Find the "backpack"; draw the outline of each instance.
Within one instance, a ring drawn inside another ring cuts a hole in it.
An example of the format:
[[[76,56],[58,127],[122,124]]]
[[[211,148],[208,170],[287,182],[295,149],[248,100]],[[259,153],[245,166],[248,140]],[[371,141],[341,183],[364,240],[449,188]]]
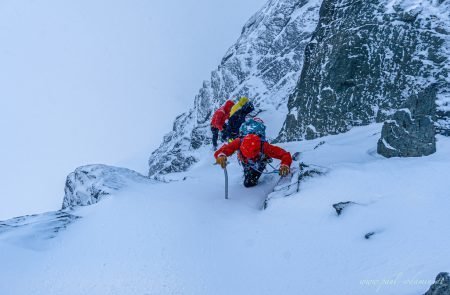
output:
[[[266,140],[265,129],[266,131],[266,126],[265,126],[263,121],[259,118],[251,118],[244,122],[241,126],[239,130],[239,136],[242,138],[249,134],[253,134],[257,135],[261,138],[262,142]]]

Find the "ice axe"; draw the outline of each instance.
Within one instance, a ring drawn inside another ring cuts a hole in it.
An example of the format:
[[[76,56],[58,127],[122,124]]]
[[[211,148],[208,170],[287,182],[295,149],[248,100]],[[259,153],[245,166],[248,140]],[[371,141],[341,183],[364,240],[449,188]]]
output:
[[[226,167],[222,170],[224,170],[225,182],[225,199],[228,199],[228,176],[227,169]]]
[[[225,199],[228,199],[228,175],[226,165],[224,169],[223,167],[225,179]],[[214,165],[217,165],[217,163],[214,163]]]

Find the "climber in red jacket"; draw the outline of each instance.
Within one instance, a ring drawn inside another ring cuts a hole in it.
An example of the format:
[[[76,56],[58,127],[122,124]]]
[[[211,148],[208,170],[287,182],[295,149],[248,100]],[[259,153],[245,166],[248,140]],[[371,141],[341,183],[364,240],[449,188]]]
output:
[[[219,132],[223,130],[226,122],[229,119],[231,110],[234,105],[234,102],[230,100],[227,100],[225,104],[215,112],[211,120],[211,130],[213,135],[212,140],[213,146],[215,151],[217,148],[217,143]]]
[[[216,151],[214,155],[217,163],[223,168],[225,168],[227,164],[227,157],[238,151],[238,157],[244,168],[244,187],[251,187],[257,185],[259,179],[266,166],[267,162],[270,158],[275,158],[281,160],[279,174],[283,177],[288,175],[290,171],[290,166],[292,162],[292,158],[290,153],[279,147],[270,144],[260,139],[260,137],[254,134],[250,134],[242,138],[238,138],[228,144],[223,145],[220,149]]]

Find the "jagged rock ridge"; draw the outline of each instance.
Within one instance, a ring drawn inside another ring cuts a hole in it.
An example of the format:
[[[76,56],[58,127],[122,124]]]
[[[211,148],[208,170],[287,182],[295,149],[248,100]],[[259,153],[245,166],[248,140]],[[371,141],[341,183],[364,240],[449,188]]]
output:
[[[184,171],[199,159],[198,149],[202,146],[210,143],[209,123],[213,110],[217,109],[225,100],[233,97],[248,96],[254,103],[259,113],[257,116],[270,118],[271,136],[277,136],[287,111],[286,107],[288,97],[292,92],[298,80],[303,63],[304,50],[318,21],[318,16],[321,0],[271,0],[246,23],[238,40],[227,52],[217,70],[213,71],[210,80],[205,82],[196,97],[193,108],[176,118],[172,132],[165,136],[163,142],[159,148],[153,152],[149,160],[149,176]]]

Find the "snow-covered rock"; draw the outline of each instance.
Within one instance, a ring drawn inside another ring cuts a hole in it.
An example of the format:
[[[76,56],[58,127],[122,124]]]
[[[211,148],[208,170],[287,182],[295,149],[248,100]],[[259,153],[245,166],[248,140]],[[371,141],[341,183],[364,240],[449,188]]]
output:
[[[441,273],[436,277],[436,281],[424,295],[450,295],[450,277],[449,273]]]
[[[135,186],[139,184],[154,184],[155,182],[136,172],[128,169],[103,165],[86,165],[78,168],[73,172],[68,175],[65,187],[65,195],[63,201],[62,209],[58,211],[44,213],[19,217],[4,221],[0,221],[0,241],[8,241],[26,248],[40,248],[42,243],[57,236],[60,231],[64,230],[71,224],[81,217],[77,213],[76,207],[91,205],[99,202],[102,198],[111,194],[118,193],[130,186]]]
[[[65,187],[65,195],[63,201],[62,209],[78,206],[85,206],[97,203],[105,196],[124,188],[131,183],[142,182],[150,182],[150,180],[137,172],[124,168],[115,167],[104,165],[86,165],[78,168],[67,176]]]
[[[319,11],[321,0],[271,0],[246,23],[238,40],[227,52],[217,70],[213,71],[209,81],[205,81],[194,101],[194,106],[187,112],[176,118],[172,132],[165,136],[163,142],[159,148],[153,152],[149,160],[149,176],[184,171],[200,159],[198,150],[202,145],[210,143],[209,125],[212,114],[226,99],[242,96],[247,96],[253,101],[258,111],[258,116],[264,119],[269,125],[268,132],[269,138],[277,136],[287,112],[287,101],[297,82],[303,65],[304,50],[318,21]]]
[[[6,240],[12,242],[22,247],[29,248],[33,248],[38,247],[40,243],[46,240],[51,239],[56,237],[58,233],[64,230],[75,221],[81,217],[76,215],[75,215],[68,211],[62,210],[58,211],[19,217],[3,221],[0,221],[0,241]]]
[[[421,76],[428,75],[430,83],[426,83],[415,93],[411,94],[404,104],[405,109],[401,109],[396,112],[391,120],[386,121],[383,128],[382,135],[378,143],[378,152],[386,157],[399,156],[425,156],[436,152],[436,143],[435,136],[436,130],[445,135],[450,135],[450,120],[448,104],[450,95],[449,77],[450,63],[449,55],[450,37],[450,21],[449,14],[450,2],[436,1],[432,7],[428,2],[420,3],[413,1],[400,1],[396,10],[414,11],[418,14],[416,22],[421,30],[427,34],[425,41],[429,43],[423,50],[428,50],[428,57],[423,55],[423,61],[428,67],[421,72]]]
[[[446,0],[435,1],[435,12],[437,17],[433,19],[435,29],[440,35],[444,42],[442,49],[442,55],[446,56],[447,58],[443,64],[444,70],[443,75],[445,86],[439,91],[437,103],[438,106],[437,111],[437,123],[436,125],[438,132],[444,135],[450,136],[450,65],[450,1]]]
[[[449,25],[449,1],[443,1],[438,5],[432,5],[431,1],[401,0],[384,0],[368,1],[346,0],[324,0],[320,13],[320,20],[311,40],[306,49],[304,66],[300,80],[294,93],[289,100],[289,113],[278,140],[288,141],[312,138],[349,131],[352,127],[390,119],[398,109],[409,108],[413,117],[412,125],[426,117],[435,122],[436,100],[441,111],[448,108],[449,98]],[[418,100],[423,105],[434,105],[431,109],[414,107]],[[389,137],[384,137],[385,141],[395,148],[396,142],[389,142]],[[434,132],[432,124],[427,124],[427,132]],[[445,122],[445,113],[440,120]],[[435,86],[435,91],[429,90]]]

